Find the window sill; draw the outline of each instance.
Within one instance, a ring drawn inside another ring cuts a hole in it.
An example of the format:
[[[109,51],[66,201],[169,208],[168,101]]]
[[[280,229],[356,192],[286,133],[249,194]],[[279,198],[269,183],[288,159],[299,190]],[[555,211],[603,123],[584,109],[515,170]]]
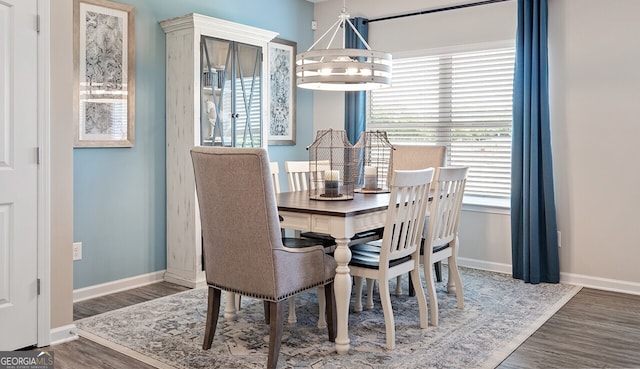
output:
[[[469,196],[465,196],[463,200],[462,210],[465,211],[478,212],[499,214],[510,215],[510,199],[498,199],[479,197]]]

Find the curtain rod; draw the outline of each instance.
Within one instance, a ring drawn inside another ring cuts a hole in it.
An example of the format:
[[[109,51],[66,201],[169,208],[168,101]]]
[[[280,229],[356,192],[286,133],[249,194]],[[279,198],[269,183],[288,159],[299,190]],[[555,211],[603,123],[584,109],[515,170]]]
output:
[[[433,9],[426,10],[410,13],[397,15],[371,19],[364,23],[368,23],[388,20],[419,15],[434,13],[439,12],[459,9],[476,6],[485,5],[507,1],[510,0],[488,0],[484,1],[480,1],[472,3],[451,6]]]

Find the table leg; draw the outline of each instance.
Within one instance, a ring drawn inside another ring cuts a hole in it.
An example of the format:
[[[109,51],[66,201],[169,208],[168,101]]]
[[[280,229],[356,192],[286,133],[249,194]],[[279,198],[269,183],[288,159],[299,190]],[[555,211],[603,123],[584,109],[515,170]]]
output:
[[[351,277],[349,273],[349,269],[348,264],[351,258],[351,252],[348,246],[349,239],[345,238],[336,238],[337,247],[334,253],[334,257],[338,265],[336,269],[336,275],[334,281],[334,289],[336,304],[337,326],[337,333],[335,341],[336,347],[337,354],[347,354],[350,348],[350,341],[348,333],[348,324],[349,304],[351,292]]]

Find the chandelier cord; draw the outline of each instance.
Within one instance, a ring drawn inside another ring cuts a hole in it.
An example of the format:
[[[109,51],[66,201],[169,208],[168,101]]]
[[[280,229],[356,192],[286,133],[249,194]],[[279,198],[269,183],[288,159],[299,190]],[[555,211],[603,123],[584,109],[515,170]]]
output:
[[[327,29],[324,34],[315,41],[307,50],[307,51],[311,51],[325,36],[335,28],[340,26],[339,25],[341,21],[341,19],[338,19],[331,27]]]

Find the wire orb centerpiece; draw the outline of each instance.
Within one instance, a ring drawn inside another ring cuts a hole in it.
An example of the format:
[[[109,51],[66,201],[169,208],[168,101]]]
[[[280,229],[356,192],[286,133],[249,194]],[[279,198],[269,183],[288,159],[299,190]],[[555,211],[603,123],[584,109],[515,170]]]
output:
[[[329,129],[318,131],[314,142],[308,147],[309,153],[309,198],[315,200],[351,200],[354,196],[354,188],[357,172],[358,163],[354,148],[348,140],[346,131]]]
[[[355,146],[358,158],[358,177],[355,192],[366,193],[381,193],[390,192],[389,183],[389,170],[395,148],[390,142],[385,131],[366,131],[362,132]]]

